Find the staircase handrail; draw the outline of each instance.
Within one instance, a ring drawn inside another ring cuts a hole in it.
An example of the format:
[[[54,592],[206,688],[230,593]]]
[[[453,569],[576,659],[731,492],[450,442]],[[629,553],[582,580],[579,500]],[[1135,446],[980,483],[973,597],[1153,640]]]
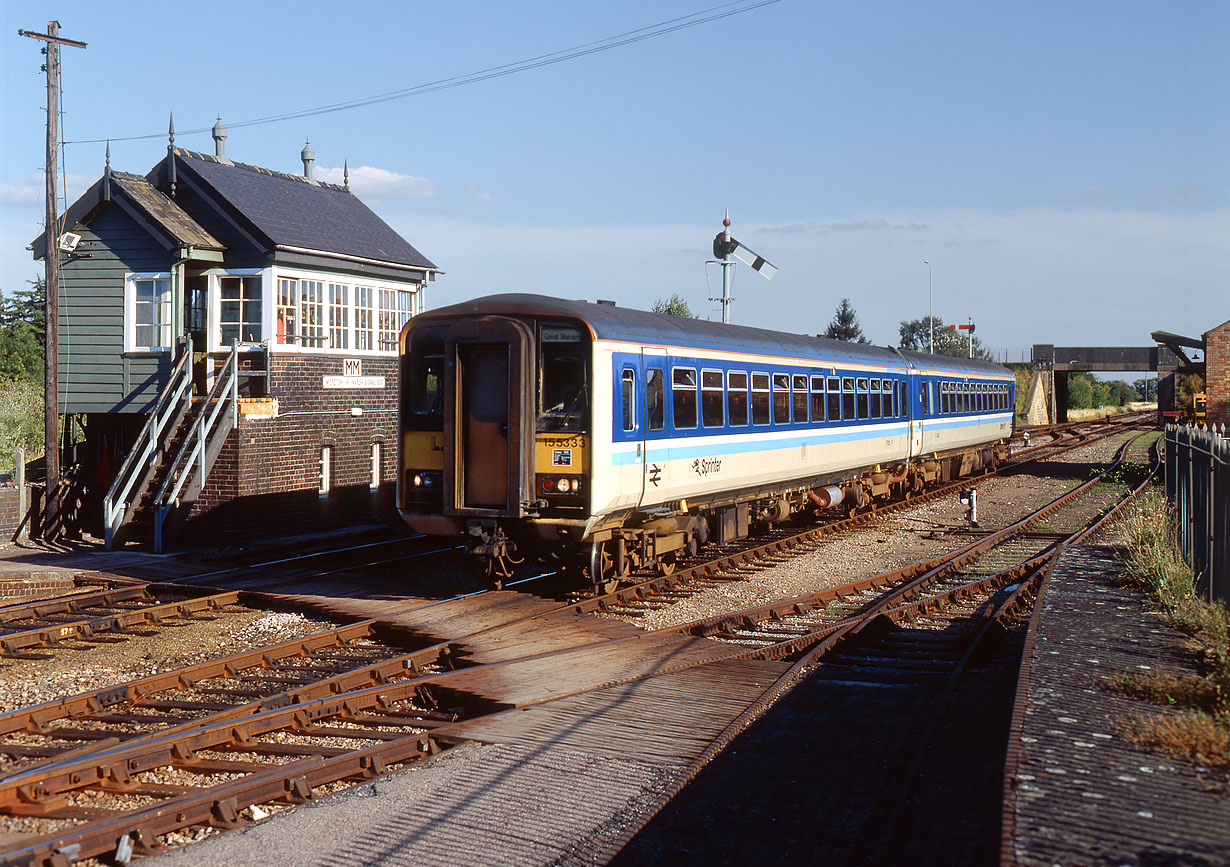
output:
[[[182,344],[183,349],[176,361],[167,384],[161,392],[139,436],[123,462],[104,499],[104,533],[106,550],[112,549],[115,533],[124,522],[129,509],[128,500],[133,488],[156,454],[168,421],[175,414],[180,397],[190,404],[192,381],[192,339],[188,336]]]
[[[162,530],[170,505],[176,501],[184,486],[193,475],[192,466],[197,464],[203,485],[211,467],[207,463],[207,451],[218,426],[218,419],[224,407],[229,407],[231,414],[230,425],[226,426],[227,433],[238,424],[238,342],[233,342],[223,373],[216,378],[212,389],[164,476],[163,481],[152,501],[154,508],[154,546],[157,553],[162,553]],[[206,415],[205,407],[211,408]]]

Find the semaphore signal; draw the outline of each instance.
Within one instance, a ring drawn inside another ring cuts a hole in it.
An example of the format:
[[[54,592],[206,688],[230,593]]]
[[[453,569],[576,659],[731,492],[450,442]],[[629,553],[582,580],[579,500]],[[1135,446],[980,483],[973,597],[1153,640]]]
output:
[[[732,282],[731,271],[735,263],[731,260],[731,256],[749,266],[767,279],[772,279],[778,268],[732,237],[729,228],[731,223],[727,209],[723,222],[724,229],[714,237],[713,250],[716,261],[722,268],[722,295],[720,300],[722,307],[722,324],[729,324],[729,306],[733,299],[730,294],[730,290]]]

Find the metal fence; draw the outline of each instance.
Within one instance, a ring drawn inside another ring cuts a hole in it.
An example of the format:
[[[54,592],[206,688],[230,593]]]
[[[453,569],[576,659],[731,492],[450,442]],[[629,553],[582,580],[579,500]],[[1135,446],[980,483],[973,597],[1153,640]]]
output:
[[[1165,429],[1165,476],[1166,496],[1177,512],[1180,545],[1196,576],[1196,589],[1201,598],[1230,603],[1230,441],[1224,425],[1207,429],[1189,426],[1167,425]]]

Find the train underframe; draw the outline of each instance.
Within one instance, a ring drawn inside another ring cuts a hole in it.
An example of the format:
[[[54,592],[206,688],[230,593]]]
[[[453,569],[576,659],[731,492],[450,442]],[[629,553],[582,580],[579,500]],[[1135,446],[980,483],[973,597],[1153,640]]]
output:
[[[536,518],[514,521],[474,519],[466,523],[467,549],[476,569],[498,588],[527,557],[558,560],[582,573],[597,592],[611,592],[637,572],[650,571],[669,576],[683,557],[695,555],[706,543],[728,544],[807,511],[819,517],[831,513],[857,514],[879,503],[910,498],[928,487],[997,468],[1008,455],[1006,441],[930,456],[885,467],[869,467],[837,479],[802,480],[771,490],[718,494],[677,504],[677,508],[612,514],[588,521]]]

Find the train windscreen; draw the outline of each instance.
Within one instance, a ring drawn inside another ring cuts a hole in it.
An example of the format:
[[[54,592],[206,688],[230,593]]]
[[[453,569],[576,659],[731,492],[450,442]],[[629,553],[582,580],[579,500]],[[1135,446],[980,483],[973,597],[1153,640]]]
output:
[[[411,335],[408,354],[403,360],[403,375],[404,379],[402,415],[404,428],[414,430],[441,430],[443,425],[444,336],[442,332],[420,330]]]
[[[537,430],[541,432],[567,431],[580,432],[585,430],[588,413],[588,364],[589,344],[580,328],[561,324],[542,324],[539,329],[538,382],[538,411]]]

